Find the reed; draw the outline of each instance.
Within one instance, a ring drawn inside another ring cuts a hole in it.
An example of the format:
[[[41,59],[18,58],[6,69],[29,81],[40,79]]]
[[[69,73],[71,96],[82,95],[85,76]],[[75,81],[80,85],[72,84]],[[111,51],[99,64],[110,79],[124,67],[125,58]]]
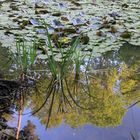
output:
[[[36,41],[34,41],[28,45],[24,38],[17,38],[16,41],[16,52],[12,52],[13,60],[16,62],[17,68],[21,70],[21,71],[26,73],[28,70],[29,69],[34,65],[36,59],[37,53]]]

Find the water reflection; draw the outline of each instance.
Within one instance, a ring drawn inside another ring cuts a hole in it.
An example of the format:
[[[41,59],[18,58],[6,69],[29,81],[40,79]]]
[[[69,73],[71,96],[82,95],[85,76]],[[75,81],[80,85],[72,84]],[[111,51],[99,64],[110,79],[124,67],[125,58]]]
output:
[[[137,126],[137,130],[134,132],[128,129],[132,127],[126,124],[133,118],[124,119],[126,112],[130,117],[132,112],[131,112],[134,107],[139,113],[139,108],[135,106],[138,105],[139,107],[140,93],[140,74],[139,76],[140,68],[140,50],[138,47],[125,45],[118,51],[108,52],[100,57],[94,58],[90,61],[86,72],[81,71],[77,79],[74,71],[69,73],[64,79],[54,79],[50,76],[47,75],[42,77],[35,82],[35,88],[25,86],[21,85],[21,90],[16,90],[16,97],[12,103],[7,100],[6,96],[9,91],[6,87],[7,83],[3,85],[0,80],[0,93],[4,99],[0,98],[0,107],[3,108],[4,102],[7,106],[5,111],[4,109],[0,116],[1,120],[2,120],[0,125],[3,130],[10,128],[10,132],[5,134],[5,131],[3,136],[11,134],[11,130],[14,135],[7,137],[16,137],[18,134],[18,139],[24,139],[23,136],[31,139],[39,139],[41,136],[41,131],[38,137],[34,129],[40,127],[38,126],[35,127],[37,121],[31,122],[29,119],[27,126],[21,127],[20,125],[25,118],[28,108],[32,110],[32,114],[40,121],[43,126],[47,127],[49,132],[52,130],[57,131],[58,126],[62,127],[66,131],[72,128],[68,127],[76,128],[74,130],[80,127],[84,129],[82,133],[93,130],[96,134],[87,139],[95,138],[99,140],[104,139],[96,133],[102,132],[103,134],[108,136],[107,140],[116,139],[125,140],[136,138],[138,139],[138,134],[137,134],[140,129],[134,122],[134,120],[130,123]],[[14,111],[17,110],[18,114],[18,125],[14,127],[8,126],[7,121],[12,120],[13,113],[13,105],[14,107]],[[123,120],[127,128],[128,132],[123,135],[118,133],[121,126]],[[84,124],[92,124],[95,128],[89,128],[92,126]],[[106,134],[110,132],[111,132],[116,133],[113,135]],[[104,129],[104,127],[108,127],[109,129]],[[116,127],[115,132],[114,131],[113,127]],[[130,110],[127,113],[127,108]],[[65,126],[66,123],[69,126]],[[76,139],[73,136],[72,139]]]

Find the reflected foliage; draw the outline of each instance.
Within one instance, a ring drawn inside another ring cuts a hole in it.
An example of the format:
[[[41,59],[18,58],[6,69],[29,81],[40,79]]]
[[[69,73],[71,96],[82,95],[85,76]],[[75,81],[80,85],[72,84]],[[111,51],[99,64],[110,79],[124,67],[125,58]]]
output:
[[[128,52],[129,58],[125,58],[127,57],[126,53],[128,49],[128,46],[123,46],[123,48],[118,51],[108,52],[100,57],[91,59],[87,61],[85,59],[85,65],[83,64],[79,67],[79,71],[78,76],[75,70],[68,72],[66,76],[62,79],[58,80],[55,79],[49,75],[43,73],[43,76],[39,79],[35,81],[34,86],[26,89],[27,85],[22,86],[22,89],[16,93],[22,93],[24,101],[24,105],[23,110],[25,107],[33,109],[32,115],[33,115],[39,118],[40,122],[48,128],[60,125],[64,122],[68,124],[74,128],[81,126],[85,124],[91,124],[95,125],[99,127],[112,127],[120,125],[124,116],[127,111],[127,108],[132,107],[138,103],[140,99],[140,73],[140,59],[138,54],[134,55],[134,50],[137,48],[133,47],[129,48],[129,49],[132,54]],[[11,119],[12,114],[13,104],[10,103],[3,112],[0,116],[3,120],[0,126],[4,130],[10,128],[8,135],[12,132],[16,133],[15,132],[15,128],[12,128],[6,125],[8,120]],[[21,139],[28,138],[39,139],[35,132],[35,125],[29,121],[27,125],[20,131],[19,136]],[[8,105],[7,94],[9,90],[4,85],[0,83],[0,87],[1,93],[5,99],[0,99],[0,107],[4,107],[3,106],[4,101]],[[14,103],[17,110],[21,109],[19,103],[19,96],[15,96],[17,97]],[[139,52],[139,47],[136,51]],[[72,66],[71,69],[75,69]]]
[[[8,73],[9,70],[11,66],[11,62],[10,57],[6,57],[8,56],[8,52],[6,48],[1,47],[1,43],[0,45],[0,78],[4,77],[3,76],[3,74]]]
[[[20,131],[20,134],[19,139],[22,140],[39,140],[38,136],[35,134],[35,132],[36,126],[30,121],[28,121],[27,126],[24,127],[23,130]]]
[[[53,107],[51,117],[49,120],[49,128],[60,124],[64,121],[73,127],[78,127],[76,126],[87,124],[85,123],[90,123],[100,127],[115,126],[121,124],[122,119],[126,111],[126,107],[132,104],[137,100],[134,96],[134,92],[138,92],[139,82],[139,78],[137,74],[139,71],[139,60],[134,58],[133,63],[129,63],[126,58],[124,59],[125,54],[124,54],[128,46],[124,46],[124,48],[118,52],[109,52],[100,57],[93,60],[89,63],[89,67],[85,75],[81,72],[79,80],[75,80],[75,76],[73,72],[67,76],[68,85],[71,91],[73,97],[77,103],[83,107],[83,109],[79,107],[68,97],[67,88],[65,84],[63,85],[63,89],[70,103],[61,102],[63,97],[60,90],[55,97],[55,102],[53,103]],[[33,93],[31,105],[33,108],[37,108],[43,103],[44,99],[43,99],[46,95],[46,90],[50,82],[49,78],[42,78],[39,85],[38,83],[36,88],[40,91],[37,97]],[[49,99],[42,109],[35,115],[39,117],[41,122],[44,124],[46,124],[48,120],[49,104],[51,103],[51,99]],[[132,60],[133,54],[128,57]],[[130,51],[133,51],[133,48],[130,48]],[[38,99],[40,95],[41,99]],[[60,107],[60,104],[64,104]],[[138,95],[135,96],[138,97]]]

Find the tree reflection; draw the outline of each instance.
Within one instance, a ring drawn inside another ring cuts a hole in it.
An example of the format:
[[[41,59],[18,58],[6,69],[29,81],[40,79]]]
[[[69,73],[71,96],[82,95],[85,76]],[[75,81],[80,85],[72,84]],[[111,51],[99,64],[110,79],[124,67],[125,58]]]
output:
[[[19,140],[39,140],[39,138],[36,134],[35,131],[36,127],[32,122],[28,120],[27,126],[26,126],[20,131]]]
[[[91,61],[89,65],[89,72],[88,70],[84,76],[82,72],[79,75],[80,79],[76,81],[74,73],[69,74],[66,78],[67,82],[63,85],[63,90],[67,99],[64,100],[64,96],[62,96],[61,90],[55,93],[55,100],[53,103],[53,107],[50,119],[49,120],[49,128],[60,124],[64,121],[70,125],[74,127],[88,123],[94,124],[94,125],[102,127],[115,126],[121,124],[122,119],[127,110],[126,107],[138,100],[131,94],[139,91],[139,79],[137,74],[139,70],[138,58],[133,60],[131,57],[133,57],[133,54],[128,57],[134,62],[132,63],[128,62],[123,52],[125,52],[124,48],[121,50],[120,48],[119,52],[109,52],[102,56]],[[39,96],[36,97],[36,93],[32,94],[32,100],[31,105],[33,109],[39,108],[39,106],[43,104],[44,99],[46,95],[46,90],[51,80],[52,79],[46,78],[41,78],[37,85],[37,88],[39,92]],[[44,125],[48,123],[49,112],[50,108],[49,109],[49,104],[51,104],[51,99],[48,100],[42,109],[40,109],[38,113],[35,114],[40,120]],[[69,90],[71,91],[72,99],[69,95]],[[65,103],[65,100],[70,101]],[[92,72],[91,69],[95,69]],[[61,89],[62,87],[58,87]]]
[[[35,82],[35,87],[30,88],[26,85],[21,87],[27,87],[17,92],[16,101],[15,99],[14,104],[19,112],[19,124],[16,130],[14,128],[9,130],[14,131],[14,136],[18,135],[16,139],[39,139],[35,132],[35,126],[32,122],[28,122],[27,126],[20,130],[20,124],[23,111],[25,107],[31,108],[33,110],[32,115],[37,116],[42,124],[50,128],[59,125],[63,122],[68,124],[73,127],[77,127],[86,124],[91,124],[95,125],[99,127],[111,127],[120,125],[128,107],[132,106],[139,102],[140,98],[140,73],[140,58],[138,54],[134,56],[133,47],[128,49],[132,52],[132,56],[128,51],[129,59],[125,53],[126,52],[128,46],[126,46],[126,50],[124,46],[124,48],[114,52],[109,52],[105,54],[100,57],[93,59],[89,61],[88,66],[83,65],[86,71],[84,73],[82,68],[78,74],[78,79],[77,77],[77,73],[73,71],[68,73],[63,79],[56,79],[48,75],[43,76]],[[0,115],[0,118],[7,118],[3,117],[6,111],[9,112],[12,107],[11,100],[7,99],[7,94],[4,94],[3,99],[0,99],[0,108],[3,109],[4,114]],[[0,84],[0,90],[5,92],[0,93],[7,93],[10,91],[2,84]],[[3,130],[8,119],[4,121],[4,125],[0,124]],[[138,52],[140,52],[138,48]],[[6,109],[3,108],[6,107]]]

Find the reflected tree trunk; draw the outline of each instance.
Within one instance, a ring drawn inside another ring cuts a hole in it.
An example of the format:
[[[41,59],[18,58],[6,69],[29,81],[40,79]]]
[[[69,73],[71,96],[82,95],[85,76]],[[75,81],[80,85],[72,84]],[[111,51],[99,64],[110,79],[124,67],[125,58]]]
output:
[[[17,140],[19,140],[20,130],[21,126],[22,116],[24,108],[23,99],[22,94],[20,95],[19,108],[18,121],[17,126],[16,139]],[[20,76],[20,80],[23,81],[24,81],[25,77],[24,71]]]
[[[20,108],[18,116],[18,121],[17,126],[16,139],[17,140],[19,139],[20,130],[21,126],[22,115],[24,107],[23,109],[23,99],[21,97],[20,102]]]

